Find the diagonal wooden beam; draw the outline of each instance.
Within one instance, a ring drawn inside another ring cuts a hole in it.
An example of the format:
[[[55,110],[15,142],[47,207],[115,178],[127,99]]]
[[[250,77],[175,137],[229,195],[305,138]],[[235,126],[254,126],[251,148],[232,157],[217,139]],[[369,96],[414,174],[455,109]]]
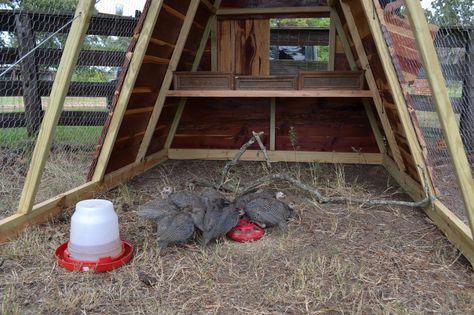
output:
[[[100,181],[103,179],[105,172],[120,127],[130,98],[134,90],[135,83],[141,66],[156,23],[157,18],[162,7],[163,0],[152,0],[134,51],[120,93],[107,134],[102,147],[92,179],[95,181]],[[148,89],[146,93],[150,92]]]
[[[66,95],[69,89],[73,73],[76,66],[79,55],[90,21],[95,2],[94,0],[81,0],[78,4],[65,47],[54,83],[51,92],[49,105],[46,111],[38,136],[20,199],[18,210],[18,214],[26,214],[31,212],[39,185],[41,180],[46,162],[48,158],[57,125],[63,108]]]
[[[375,77],[370,67],[370,65],[364,46],[349,5],[341,0],[341,5],[344,16],[348,25],[348,29],[351,36],[362,68],[365,69],[365,76],[370,89],[373,93],[373,98],[377,112],[379,117],[387,139],[387,141],[394,157],[396,163],[400,169],[400,170],[405,171],[406,169],[394,132],[384,108],[382,99],[379,92]]]
[[[432,39],[430,29],[423,10],[420,3],[416,1],[406,1],[407,12],[420,55],[422,59],[431,89],[433,98],[446,142],[456,173],[459,187],[463,197],[466,212],[472,233],[474,233],[474,181],[469,162],[467,158],[463,143],[445,82],[440,64]]]
[[[360,0],[364,12],[382,64],[388,84],[391,90],[400,120],[406,135],[408,145],[412,154],[414,162],[418,167],[418,174],[421,182],[430,188],[432,195],[435,195],[432,184],[430,179],[425,183],[423,172],[427,172],[428,170],[419,140],[413,125],[402,88],[398,79],[397,73],[392,60],[390,52],[385,40],[381,24],[376,13],[377,8],[372,0]],[[347,4],[341,2],[341,5],[347,6]],[[380,4],[377,3],[380,10]]]
[[[208,21],[205,29],[196,55],[192,66],[191,71],[196,72],[200,64],[205,49],[213,27],[217,20],[215,15],[212,15]],[[184,110],[187,101],[186,97],[181,98],[174,118],[167,137],[164,148],[168,150],[171,146]],[[216,0],[214,6],[214,11],[218,9],[222,0]]]
[[[354,71],[359,70],[354,56],[344,30],[339,16],[336,10],[331,7],[331,17],[338,36],[341,42],[347,59],[349,63],[350,68]],[[371,105],[368,100],[364,98],[363,101],[364,108],[368,117],[371,127],[377,142],[378,147],[381,153],[385,154],[387,152],[383,136],[377,122],[376,117]]]
[[[144,159],[158,122],[160,116],[169,90],[173,79],[173,73],[177,67],[180,59],[189,34],[194,21],[195,16],[201,0],[192,0],[189,6],[180,31],[173,53],[160,90],[144,136],[135,161],[140,161]]]

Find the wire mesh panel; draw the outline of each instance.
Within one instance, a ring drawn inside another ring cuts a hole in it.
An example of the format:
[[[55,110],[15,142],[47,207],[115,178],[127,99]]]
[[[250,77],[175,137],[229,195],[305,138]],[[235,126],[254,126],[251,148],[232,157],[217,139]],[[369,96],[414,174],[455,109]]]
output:
[[[0,218],[10,215],[16,210],[37,134],[45,111],[49,105],[49,97],[71,23],[74,18],[74,12],[77,0],[12,1],[0,1],[0,178]],[[144,1],[115,1],[101,0],[96,3],[94,14],[83,45],[54,138],[52,147],[36,200],[40,202],[73,188],[85,182],[86,174],[110,107],[116,83],[138,16],[143,8]]]
[[[468,222],[453,165],[432,96],[433,92],[430,88],[422,61],[418,51],[411,26],[405,10],[404,1],[385,1],[381,0],[378,15],[384,27],[385,38],[392,54],[392,59],[403,87],[407,103],[410,108],[412,119],[419,135],[420,141],[424,147],[425,155],[431,176],[439,198],[446,206],[457,214],[464,222]],[[458,0],[454,2],[434,1],[423,1],[430,25],[429,26],[442,68],[444,77],[463,140],[464,145],[472,169],[474,165],[474,49],[474,19],[472,13],[474,5],[471,1]]]

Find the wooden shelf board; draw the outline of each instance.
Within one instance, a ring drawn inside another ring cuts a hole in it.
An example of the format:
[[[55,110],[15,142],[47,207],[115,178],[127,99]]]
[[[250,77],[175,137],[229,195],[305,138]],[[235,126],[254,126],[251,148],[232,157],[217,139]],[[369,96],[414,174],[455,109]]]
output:
[[[334,97],[343,98],[347,97],[356,98],[372,98],[374,94],[369,90],[290,90],[286,91],[278,90],[170,90],[167,95],[169,97]]]

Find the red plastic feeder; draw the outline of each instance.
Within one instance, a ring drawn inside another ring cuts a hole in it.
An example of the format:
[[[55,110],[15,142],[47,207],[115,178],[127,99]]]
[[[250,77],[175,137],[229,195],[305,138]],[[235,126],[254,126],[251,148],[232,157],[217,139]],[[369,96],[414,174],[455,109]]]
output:
[[[226,234],[232,240],[238,242],[250,242],[258,240],[263,237],[264,233],[264,229],[246,219],[240,219],[239,224]]]
[[[68,242],[62,244],[57,248],[55,252],[58,262],[59,266],[70,271],[89,272],[87,271],[98,272],[107,272],[120,267],[129,262],[132,258],[134,249],[132,244],[126,241],[122,241],[122,250],[120,254],[114,257],[102,257],[97,261],[83,261],[77,260],[71,257],[67,249],[68,247]]]

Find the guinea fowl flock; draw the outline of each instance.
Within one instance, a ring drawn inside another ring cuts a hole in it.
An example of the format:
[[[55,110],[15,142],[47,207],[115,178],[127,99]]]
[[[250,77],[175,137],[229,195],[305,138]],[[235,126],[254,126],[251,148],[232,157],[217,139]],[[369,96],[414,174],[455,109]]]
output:
[[[201,235],[201,243],[206,246],[210,241],[226,234],[236,226],[243,215],[251,221],[263,227],[277,226],[286,231],[288,219],[293,215],[293,210],[281,200],[284,196],[281,192],[276,193],[270,190],[262,190],[237,197],[233,202],[228,201],[225,196],[216,190],[209,188],[205,189],[199,194],[191,192],[179,192],[173,193],[171,188],[167,187],[162,192],[162,198],[153,200],[143,205],[139,213],[139,217],[156,221],[157,225],[157,238],[160,248],[164,249],[170,244],[188,242],[198,231]]]

